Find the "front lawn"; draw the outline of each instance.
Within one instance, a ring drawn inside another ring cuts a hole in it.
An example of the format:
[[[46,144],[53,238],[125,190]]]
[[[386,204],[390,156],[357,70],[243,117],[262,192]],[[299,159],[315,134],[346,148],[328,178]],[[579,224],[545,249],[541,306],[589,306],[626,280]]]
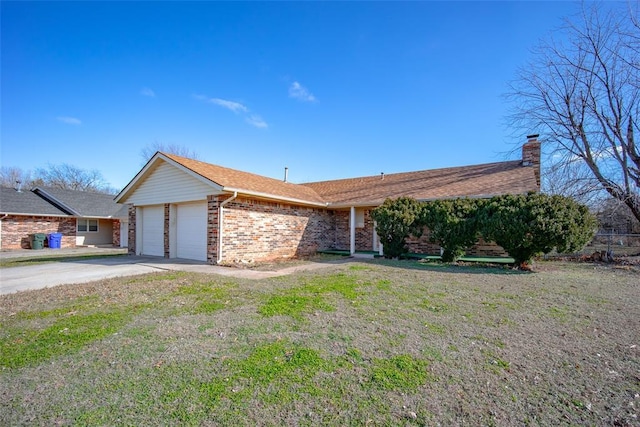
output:
[[[434,266],[413,261],[378,261],[339,264],[323,270],[257,281],[241,280],[199,274],[168,272],[0,296],[0,425],[500,425],[638,425],[640,421],[640,276],[637,271],[582,264],[542,263],[535,274],[500,268]]]

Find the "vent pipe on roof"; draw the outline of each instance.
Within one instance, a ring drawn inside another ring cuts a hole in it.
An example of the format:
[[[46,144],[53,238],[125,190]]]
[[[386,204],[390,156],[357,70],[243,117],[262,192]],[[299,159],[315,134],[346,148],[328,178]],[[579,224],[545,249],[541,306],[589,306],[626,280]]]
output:
[[[381,180],[384,180],[384,172],[381,172]]]
[[[288,182],[288,167],[285,167],[284,170],[284,181],[285,183]]]
[[[15,182],[16,184],[16,188],[14,189],[18,192],[21,192],[21,188],[22,182],[21,180],[16,180]]]

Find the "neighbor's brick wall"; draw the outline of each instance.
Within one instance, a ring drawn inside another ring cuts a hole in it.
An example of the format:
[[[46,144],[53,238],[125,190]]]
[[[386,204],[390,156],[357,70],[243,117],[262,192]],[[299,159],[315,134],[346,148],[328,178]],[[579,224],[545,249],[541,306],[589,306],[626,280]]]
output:
[[[2,220],[2,249],[30,249],[30,234],[39,233],[62,233],[61,248],[72,248],[76,246],[76,218],[25,216],[10,215]],[[48,246],[48,236],[44,246]]]
[[[334,247],[334,215],[325,209],[291,205],[243,198],[238,198],[224,206],[223,233],[223,261],[230,262],[241,260],[263,261],[309,255],[319,250],[328,249]]]

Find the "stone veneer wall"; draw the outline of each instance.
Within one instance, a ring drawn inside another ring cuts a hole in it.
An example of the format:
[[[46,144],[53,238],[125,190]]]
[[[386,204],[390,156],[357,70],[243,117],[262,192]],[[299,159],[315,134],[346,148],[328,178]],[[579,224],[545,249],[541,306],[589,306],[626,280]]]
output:
[[[242,198],[238,198],[225,205],[223,223],[223,262],[233,262],[241,260],[262,261],[310,255],[317,251],[332,248],[335,244],[335,215],[326,209],[291,205],[280,203]]]
[[[65,217],[50,217],[30,216],[10,215],[2,220],[2,249],[30,249],[30,234],[41,233],[62,233],[61,248],[71,248],[76,247],[76,219]],[[48,236],[45,242],[45,248],[48,244]]]

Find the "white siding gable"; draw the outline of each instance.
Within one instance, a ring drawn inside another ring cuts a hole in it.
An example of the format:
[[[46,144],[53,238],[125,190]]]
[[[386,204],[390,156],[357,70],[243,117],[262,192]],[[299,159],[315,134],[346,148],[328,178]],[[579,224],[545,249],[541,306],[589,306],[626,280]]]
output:
[[[125,203],[132,203],[138,206],[156,204],[185,202],[189,201],[206,200],[206,196],[219,193],[214,184],[208,185],[196,178],[174,166],[163,161],[140,182],[127,199]]]

